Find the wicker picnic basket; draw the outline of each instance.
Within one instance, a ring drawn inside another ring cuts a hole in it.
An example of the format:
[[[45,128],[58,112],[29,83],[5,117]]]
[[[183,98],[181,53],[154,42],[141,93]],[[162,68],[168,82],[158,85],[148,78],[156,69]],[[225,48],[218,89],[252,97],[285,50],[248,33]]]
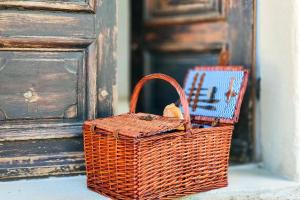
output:
[[[137,200],[166,199],[170,199],[186,195],[227,186],[227,179],[228,161],[233,125],[221,123],[214,127],[203,128],[191,123],[189,104],[186,98],[184,90],[180,86],[173,78],[163,74],[153,74],[144,77],[138,83],[134,89],[130,104],[130,112],[126,114],[100,119],[86,121],[83,126],[84,134],[84,148],[86,164],[87,182],[88,187],[94,191],[114,199],[133,199]],[[184,113],[184,120],[143,113],[135,113],[136,105],[140,91],[145,83],[153,79],[161,79],[171,84],[178,92]],[[177,129],[184,126],[184,131]]]

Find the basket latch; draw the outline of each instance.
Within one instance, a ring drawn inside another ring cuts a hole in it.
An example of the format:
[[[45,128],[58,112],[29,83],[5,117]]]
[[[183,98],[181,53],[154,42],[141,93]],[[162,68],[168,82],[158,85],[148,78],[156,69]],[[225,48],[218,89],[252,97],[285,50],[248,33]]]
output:
[[[211,126],[214,127],[218,126],[220,122],[220,120],[221,119],[217,118],[212,122]]]
[[[120,130],[116,129],[118,130],[113,131],[113,135],[117,141],[119,138],[119,134]]]
[[[94,134],[95,132],[96,126],[97,125],[93,124],[91,125],[90,126],[90,132]]]

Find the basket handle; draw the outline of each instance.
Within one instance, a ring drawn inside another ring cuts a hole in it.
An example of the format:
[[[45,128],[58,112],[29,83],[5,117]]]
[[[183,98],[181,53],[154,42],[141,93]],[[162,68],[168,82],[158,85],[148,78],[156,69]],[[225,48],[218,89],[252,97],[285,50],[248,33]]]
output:
[[[164,80],[165,81],[172,85],[176,90],[180,97],[180,100],[183,107],[184,112],[185,128],[185,129],[189,135],[190,134],[191,126],[191,122],[189,109],[189,105],[186,98],[185,93],[177,81],[171,77],[167,75],[159,73],[155,73],[155,74],[148,75],[142,78],[136,85],[133,91],[133,92],[130,103],[130,113],[135,113],[136,110],[136,106],[139,95],[140,92],[145,83],[151,80],[156,79]]]

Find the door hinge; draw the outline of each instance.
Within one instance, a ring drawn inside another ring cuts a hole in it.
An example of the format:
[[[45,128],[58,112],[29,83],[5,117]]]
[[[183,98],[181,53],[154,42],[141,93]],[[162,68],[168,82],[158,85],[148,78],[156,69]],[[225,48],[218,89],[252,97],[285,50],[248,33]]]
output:
[[[260,98],[261,83],[261,78],[260,77],[256,79],[255,90],[256,95],[256,99],[259,100]]]

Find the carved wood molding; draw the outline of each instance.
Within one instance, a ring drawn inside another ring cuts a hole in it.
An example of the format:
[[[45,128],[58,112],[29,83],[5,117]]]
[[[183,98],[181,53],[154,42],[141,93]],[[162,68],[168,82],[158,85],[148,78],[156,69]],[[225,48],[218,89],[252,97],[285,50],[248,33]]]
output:
[[[20,141],[38,139],[38,140],[45,139],[71,138],[76,137],[81,137],[82,135],[82,128],[81,123],[68,123],[52,124],[48,122],[49,123],[39,124],[39,126],[38,126],[34,124],[29,124],[20,126],[14,125],[5,125],[5,128],[1,127],[0,132],[0,142],[11,141]]]
[[[86,48],[91,44],[92,44],[94,40],[92,39],[84,39],[61,37],[13,37],[15,38],[7,37],[1,37],[0,35],[0,46],[1,50],[8,50],[15,49],[19,48],[23,50],[27,48],[33,48],[36,50],[40,48],[42,49],[46,49],[46,48],[58,50],[60,48],[64,49],[64,51],[67,49],[81,49]]]
[[[33,155],[26,155],[15,157],[8,157],[0,158],[0,165],[8,166],[5,168],[0,168],[0,180],[7,180],[13,178],[25,178],[29,176],[41,176],[58,175],[83,174],[85,170],[84,159],[83,152],[67,152],[69,153],[61,152],[63,153],[55,154]],[[16,168],[13,166],[17,163],[22,163],[23,166]],[[40,167],[42,163],[42,168]]]
[[[214,21],[221,20],[226,18],[227,0],[192,0],[187,2],[183,1],[163,0],[145,0],[146,9],[144,10],[148,11],[145,16],[146,20],[146,25],[151,26],[156,25],[178,24],[182,23],[204,21]]]
[[[76,1],[72,2],[66,2],[59,0],[53,2],[49,1],[41,1],[43,0],[35,1],[30,1],[10,0],[2,0],[0,3],[0,8],[18,8],[29,9],[50,10],[62,11],[83,12],[90,12],[94,13],[95,11],[96,0],[89,0],[80,2]]]
[[[181,44],[183,43],[164,42],[159,45],[155,45],[149,46],[149,50],[151,51],[155,51],[168,53],[187,52],[193,52],[198,53],[214,51],[221,51],[224,45],[223,43],[212,43],[214,44],[208,43],[200,43],[196,44],[190,43]]]

